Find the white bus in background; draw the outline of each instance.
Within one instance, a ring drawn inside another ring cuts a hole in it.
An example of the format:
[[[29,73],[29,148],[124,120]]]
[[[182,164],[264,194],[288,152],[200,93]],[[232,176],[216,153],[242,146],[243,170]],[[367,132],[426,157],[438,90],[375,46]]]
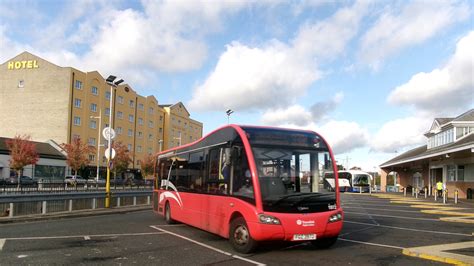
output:
[[[373,179],[372,175],[362,171],[358,170],[338,170],[339,182],[339,190],[342,192],[360,192],[362,189],[362,192],[369,192]],[[325,179],[328,185],[329,185],[334,189],[335,186],[334,181],[334,176],[332,172],[325,172]]]

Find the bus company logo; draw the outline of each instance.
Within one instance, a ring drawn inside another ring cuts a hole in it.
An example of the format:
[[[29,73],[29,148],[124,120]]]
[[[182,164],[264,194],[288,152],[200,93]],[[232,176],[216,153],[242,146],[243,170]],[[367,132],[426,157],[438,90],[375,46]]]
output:
[[[304,206],[300,206],[296,208],[300,211],[310,210],[309,209],[309,207]]]
[[[296,222],[297,225],[305,227],[314,226],[315,226],[315,221],[313,220],[306,221],[300,220],[298,219]]]

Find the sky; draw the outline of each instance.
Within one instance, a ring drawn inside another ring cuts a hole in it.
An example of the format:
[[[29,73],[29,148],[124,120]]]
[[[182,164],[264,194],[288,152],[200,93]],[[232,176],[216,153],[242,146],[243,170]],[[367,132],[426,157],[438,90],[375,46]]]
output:
[[[371,172],[382,163],[412,148],[426,144],[425,136],[435,117],[455,117],[474,107],[474,5],[472,1],[441,1],[435,0],[413,1],[340,1],[322,0],[280,1],[276,0],[248,1],[229,0],[215,1],[180,0],[170,1],[147,0],[139,1],[117,0],[27,0],[0,0],[0,62],[5,62],[25,50],[60,66],[71,66],[84,71],[99,71],[104,77],[113,74],[123,79],[142,96],[154,95],[162,105],[183,102],[193,118],[204,123],[204,135],[229,122],[225,111],[231,109],[230,123],[249,125],[262,125],[309,129],[318,132],[329,142],[339,163],[347,167],[356,166]]]

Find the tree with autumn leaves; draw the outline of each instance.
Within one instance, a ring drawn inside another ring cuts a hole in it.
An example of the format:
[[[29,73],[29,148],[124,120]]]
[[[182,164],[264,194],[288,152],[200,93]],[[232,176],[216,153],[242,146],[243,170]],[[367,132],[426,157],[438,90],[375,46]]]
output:
[[[147,154],[140,163],[141,172],[144,179],[153,174],[154,170],[155,158],[156,157],[151,154]]]
[[[30,141],[30,136],[26,135],[22,136],[18,135],[11,139],[6,140],[6,145],[10,152],[10,168],[16,171],[18,179],[18,188],[21,184],[21,177],[23,173],[23,168],[28,165],[34,165],[38,161],[39,157],[36,151],[36,147],[34,143]]]
[[[129,165],[132,161],[131,157],[130,156],[130,152],[128,149],[122,142],[118,141],[119,142],[114,142],[112,146],[114,149],[116,153],[116,154],[113,160],[112,158],[113,168],[116,176],[117,173],[121,174],[127,170]]]
[[[74,171],[74,178],[76,177],[77,171],[83,167],[88,165],[90,162],[89,158],[89,154],[94,152],[95,148],[87,144],[82,142],[81,138],[74,138],[70,144],[64,143],[60,145],[66,153],[67,158],[66,162]]]

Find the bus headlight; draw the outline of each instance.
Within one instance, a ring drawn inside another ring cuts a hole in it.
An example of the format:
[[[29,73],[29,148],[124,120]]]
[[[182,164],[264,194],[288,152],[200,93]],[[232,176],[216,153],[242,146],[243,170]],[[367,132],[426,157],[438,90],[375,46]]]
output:
[[[331,215],[329,218],[328,222],[331,223],[336,222],[342,220],[342,215],[341,213],[338,213]]]
[[[258,215],[260,223],[267,224],[271,224],[280,225],[281,223],[279,219],[275,217],[268,215],[262,214],[260,214]]]

